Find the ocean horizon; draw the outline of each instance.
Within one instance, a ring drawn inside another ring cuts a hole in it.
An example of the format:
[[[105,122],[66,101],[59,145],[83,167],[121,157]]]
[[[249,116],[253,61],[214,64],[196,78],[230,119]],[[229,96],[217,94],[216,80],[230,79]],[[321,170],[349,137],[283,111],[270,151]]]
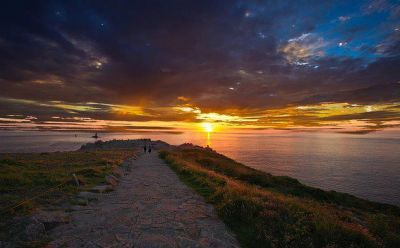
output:
[[[277,175],[292,177],[307,185],[323,189],[347,193],[369,200],[400,206],[400,177],[400,152],[400,134],[396,131],[380,132],[362,135],[315,132],[301,132],[281,131],[273,133],[252,132],[246,133],[213,133],[209,136],[202,132],[162,133],[151,132],[139,133],[99,133],[99,140],[151,138],[153,140],[162,140],[173,145],[178,145],[184,143],[191,143],[202,146],[209,146],[218,152],[255,169]],[[82,144],[97,141],[91,137],[93,133],[83,132],[27,131],[0,131],[0,153],[18,153],[68,151],[78,150]]]

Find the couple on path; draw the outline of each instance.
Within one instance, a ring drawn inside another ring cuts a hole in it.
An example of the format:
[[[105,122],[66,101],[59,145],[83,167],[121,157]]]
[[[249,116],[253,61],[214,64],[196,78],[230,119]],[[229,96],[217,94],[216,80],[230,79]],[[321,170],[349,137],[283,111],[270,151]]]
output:
[[[143,148],[144,149],[144,153],[146,153],[147,150],[150,154],[152,149],[150,145],[147,149],[147,147],[145,144]]]

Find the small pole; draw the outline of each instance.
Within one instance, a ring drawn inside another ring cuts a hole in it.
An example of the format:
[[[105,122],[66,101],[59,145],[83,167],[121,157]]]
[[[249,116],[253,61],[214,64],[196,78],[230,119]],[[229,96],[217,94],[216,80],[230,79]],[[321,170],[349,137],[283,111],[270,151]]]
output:
[[[73,175],[75,182],[79,188],[79,186],[80,186],[78,178],[77,178],[75,173],[71,174]]]

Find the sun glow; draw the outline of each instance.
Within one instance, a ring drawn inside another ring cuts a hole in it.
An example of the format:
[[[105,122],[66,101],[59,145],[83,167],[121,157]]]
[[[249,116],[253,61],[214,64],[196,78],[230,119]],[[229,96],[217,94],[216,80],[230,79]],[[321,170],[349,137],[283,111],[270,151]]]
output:
[[[214,129],[212,124],[208,122],[204,122],[206,123],[202,123],[202,125],[204,129],[205,132],[209,133],[213,131],[213,129]]]

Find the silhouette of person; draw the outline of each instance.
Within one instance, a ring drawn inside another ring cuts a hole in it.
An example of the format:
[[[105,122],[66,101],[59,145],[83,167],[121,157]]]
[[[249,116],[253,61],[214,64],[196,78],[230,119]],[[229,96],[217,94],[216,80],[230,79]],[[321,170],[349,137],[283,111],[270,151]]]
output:
[[[148,152],[151,153],[152,147],[151,149],[151,145],[150,147],[149,145]]]
[[[145,154],[147,149],[146,146],[146,145],[143,146],[144,152]]]

